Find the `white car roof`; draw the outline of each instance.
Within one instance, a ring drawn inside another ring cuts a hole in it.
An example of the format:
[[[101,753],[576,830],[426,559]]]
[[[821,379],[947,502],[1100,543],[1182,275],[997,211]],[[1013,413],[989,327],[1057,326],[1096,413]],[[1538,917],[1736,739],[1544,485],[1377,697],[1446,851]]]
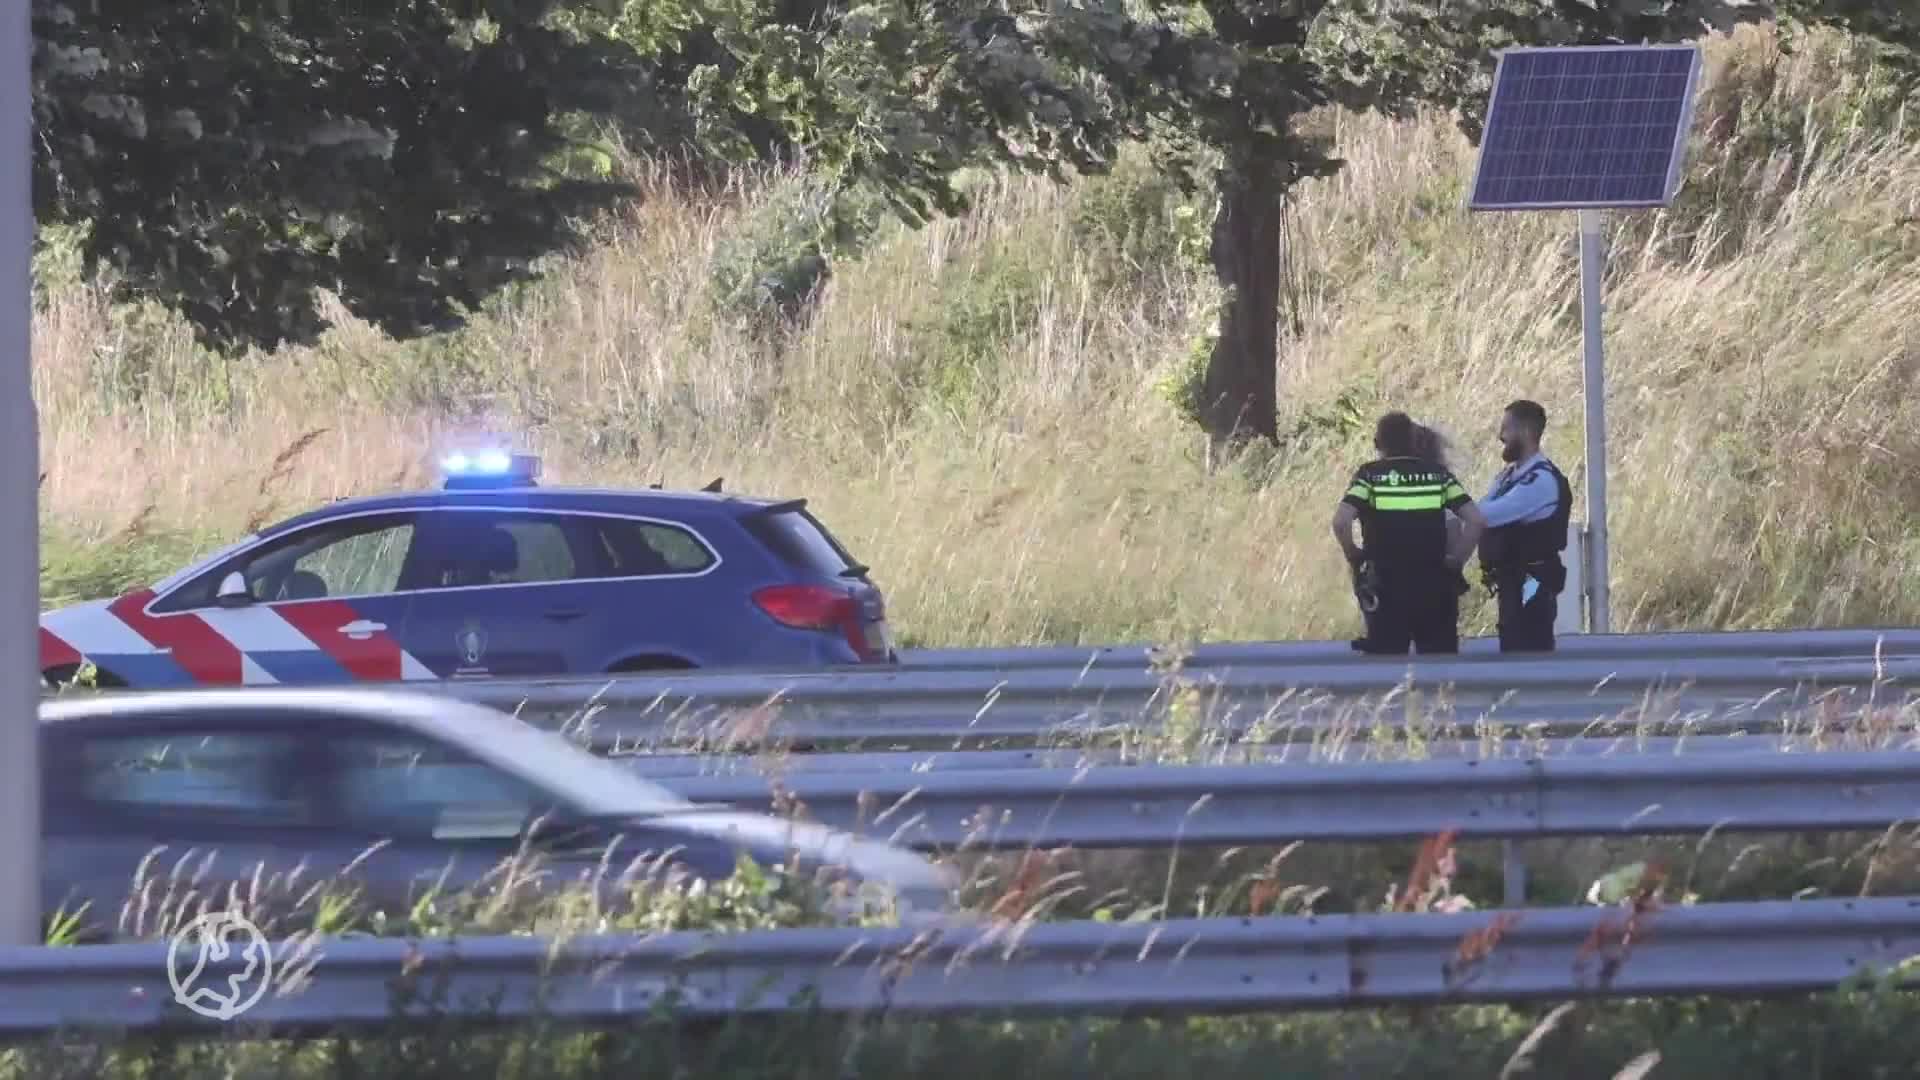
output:
[[[694,805],[686,799],[568,741],[565,736],[543,729],[496,709],[440,695],[360,687],[349,689],[277,687],[200,689],[77,695],[43,702],[40,713],[44,724],[104,716],[204,713],[225,720],[255,718],[270,727],[284,709],[331,711],[413,732],[455,746],[496,767],[574,802],[585,813],[614,815],[644,814]]]

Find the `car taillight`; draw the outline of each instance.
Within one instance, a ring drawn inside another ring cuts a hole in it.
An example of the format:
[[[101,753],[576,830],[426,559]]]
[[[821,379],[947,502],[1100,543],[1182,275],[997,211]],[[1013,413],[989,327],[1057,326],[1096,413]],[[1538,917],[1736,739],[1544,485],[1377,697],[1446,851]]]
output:
[[[871,649],[865,639],[860,605],[853,595],[833,588],[811,585],[778,585],[761,588],[751,595],[754,603],[776,621],[789,627],[826,631],[839,630],[862,659],[871,657]]]

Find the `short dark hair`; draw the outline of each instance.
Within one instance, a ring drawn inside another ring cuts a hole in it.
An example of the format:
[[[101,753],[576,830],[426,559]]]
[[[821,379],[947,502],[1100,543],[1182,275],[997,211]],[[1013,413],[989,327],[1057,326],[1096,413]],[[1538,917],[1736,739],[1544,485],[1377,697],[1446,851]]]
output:
[[[1541,405],[1531,400],[1521,399],[1507,405],[1507,413],[1527,426],[1537,437],[1543,434],[1547,421],[1546,411]]]
[[[1395,410],[1384,415],[1377,421],[1374,442],[1376,450],[1387,456],[1414,456],[1414,425],[1409,415]]]

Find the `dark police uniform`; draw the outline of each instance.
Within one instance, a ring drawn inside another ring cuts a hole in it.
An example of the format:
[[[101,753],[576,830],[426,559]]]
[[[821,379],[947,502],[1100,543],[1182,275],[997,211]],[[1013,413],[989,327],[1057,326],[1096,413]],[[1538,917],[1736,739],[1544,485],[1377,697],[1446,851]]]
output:
[[[1421,654],[1458,652],[1458,573],[1445,564],[1448,540],[1446,513],[1472,501],[1463,486],[1448,469],[1413,457],[1388,457],[1371,462],[1358,469],[1343,500],[1359,512],[1364,558],[1374,566],[1379,605],[1368,620],[1368,636],[1356,645],[1367,653],[1406,654],[1410,644]]]
[[[1552,651],[1555,646],[1554,626],[1558,596],[1566,584],[1566,569],[1559,555],[1567,546],[1571,501],[1571,487],[1562,472],[1543,454],[1538,453],[1501,471],[1481,509],[1489,522],[1480,544],[1480,562],[1497,598],[1499,639],[1502,652]]]

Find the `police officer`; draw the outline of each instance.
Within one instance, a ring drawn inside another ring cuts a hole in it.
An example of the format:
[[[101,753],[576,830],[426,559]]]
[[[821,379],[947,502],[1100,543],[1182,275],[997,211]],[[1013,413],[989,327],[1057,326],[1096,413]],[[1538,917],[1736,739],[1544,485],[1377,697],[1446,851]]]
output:
[[[1502,652],[1553,651],[1558,596],[1566,584],[1566,570],[1559,554],[1566,549],[1571,502],[1570,485],[1559,469],[1539,448],[1547,421],[1544,408],[1531,400],[1517,400],[1506,408],[1499,431],[1503,460],[1508,463],[1495,478],[1481,509],[1488,527],[1479,546],[1482,573],[1497,599],[1499,644]]]
[[[1459,571],[1477,542],[1485,521],[1456,476],[1442,464],[1416,456],[1415,425],[1404,412],[1391,412],[1379,419],[1373,444],[1380,457],[1357,470],[1333,518],[1334,535],[1357,575],[1369,576],[1379,605],[1368,620],[1368,634],[1354,644],[1361,652],[1405,655],[1410,645],[1419,653],[1458,653],[1458,602],[1463,582]],[[1446,517],[1449,510],[1464,523],[1458,535],[1450,535]],[[1361,524],[1362,545],[1355,545],[1352,526]]]

